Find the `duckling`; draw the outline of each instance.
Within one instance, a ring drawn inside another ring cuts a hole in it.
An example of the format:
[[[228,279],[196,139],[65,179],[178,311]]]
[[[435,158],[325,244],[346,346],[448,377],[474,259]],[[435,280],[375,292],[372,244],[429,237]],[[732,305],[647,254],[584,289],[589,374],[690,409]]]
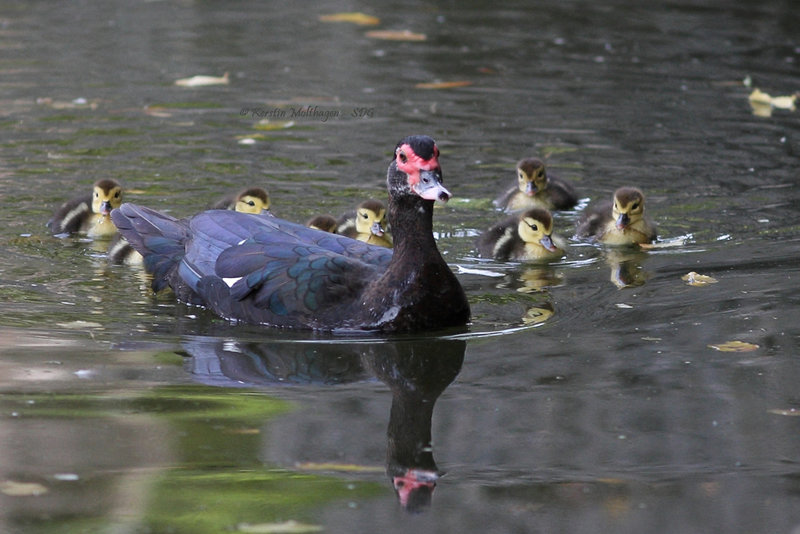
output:
[[[502,196],[494,201],[495,205],[509,211],[517,211],[535,207],[544,208],[550,210],[567,210],[577,206],[578,198],[573,186],[569,183],[554,176],[548,177],[544,164],[540,159],[528,158],[520,161],[516,166],[518,182]]]
[[[478,238],[478,249],[481,256],[503,261],[511,260],[520,261],[537,261],[558,259],[565,255],[566,242],[558,236],[553,234],[553,220],[551,215],[547,210],[540,208],[532,208],[518,215],[513,216],[491,227]]]
[[[629,245],[645,243],[651,243],[656,237],[657,233],[655,224],[644,216],[645,204],[645,198],[641,190],[634,187],[621,187],[614,192],[613,204],[606,201],[594,206],[589,206],[582,215],[576,231],[577,237],[587,237],[602,243],[610,245]]]
[[[54,235],[65,234],[84,233],[91,237],[108,237],[116,234],[117,230],[110,217],[111,210],[120,206],[122,202],[122,186],[114,179],[101,179],[94,183],[92,194],[78,197],[64,203],[55,211],[52,218],[47,222],[47,226]]]
[[[339,221],[336,230],[337,234],[344,235],[371,244],[389,248],[393,246],[391,238],[386,229],[386,209],[384,204],[378,200],[370,199],[363,202],[357,207],[355,216],[344,215]]]
[[[335,233],[338,225],[336,219],[330,215],[325,214],[323,215],[318,215],[308,220],[306,226],[310,228],[319,230],[330,233]]]
[[[234,195],[229,195],[216,202],[212,207],[214,209],[226,209],[246,213],[260,214],[265,211],[269,211],[270,205],[270,199],[267,191],[259,187],[252,187],[243,190]]]

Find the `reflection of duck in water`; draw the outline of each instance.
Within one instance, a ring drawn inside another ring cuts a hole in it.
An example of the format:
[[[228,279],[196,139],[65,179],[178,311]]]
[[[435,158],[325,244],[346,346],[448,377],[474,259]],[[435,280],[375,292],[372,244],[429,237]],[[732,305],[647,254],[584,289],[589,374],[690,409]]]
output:
[[[433,491],[441,474],[434,460],[431,441],[431,425],[435,401],[460,372],[466,348],[465,341],[430,338],[422,340],[373,343],[257,343],[223,339],[194,337],[184,342],[184,349],[192,356],[191,367],[194,376],[203,383],[226,386],[315,383],[330,385],[366,380],[373,374],[392,389],[392,402],[387,433],[387,471],[402,507],[410,511],[420,511],[430,505]]]
[[[647,258],[647,254],[639,250],[633,249],[615,249],[606,251],[605,259],[610,269],[610,280],[617,288],[634,287],[644,285],[648,277],[648,273],[642,269],[642,261]]]
[[[418,511],[430,505],[433,491],[441,474],[434,461],[431,439],[431,424],[435,402],[460,371],[463,361],[466,345],[464,341],[458,340],[429,339],[373,346],[366,363],[376,376],[390,387],[393,397],[389,423],[387,431],[387,470],[402,506],[410,511]]]

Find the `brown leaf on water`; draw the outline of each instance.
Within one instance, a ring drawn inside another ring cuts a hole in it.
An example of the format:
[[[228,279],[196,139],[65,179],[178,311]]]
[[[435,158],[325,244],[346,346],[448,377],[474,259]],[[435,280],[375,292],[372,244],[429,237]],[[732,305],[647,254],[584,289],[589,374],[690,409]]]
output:
[[[415,88],[422,89],[446,89],[462,87],[473,85],[473,81],[461,80],[459,81],[442,82],[422,83],[415,84]]]
[[[301,463],[297,463],[295,468],[308,471],[332,471],[355,472],[383,472],[384,469],[381,467],[329,462],[318,463],[314,462],[305,462]]]
[[[789,409],[772,409],[768,410],[768,413],[776,415],[795,417],[800,417],[800,409],[793,408]]]
[[[708,346],[713,349],[724,352],[751,352],[756,350],[760,347],[758,345],[740,341],[730,341],[723,343],[719,344],[709,345]]]
[[[554,312],[550,309],[533,307],[527,310],[525,314],[522,318],[522,322],[527,325],[538,324],[542,323],[546,321],[551,318]]]
[[[29,496],[37,496],[45,494],[49,491],[43,484],[28,482],[19,482],[11,480],[6,480],[1,482],[0,483],[0,493],[10,496],[20,497]]]
[[[415,33],[408,30],[397,31],[393,30],[375,30],[365,33],[366,37],[376,39],[396,41],[424,41],[428,38],[425,34]]]
[[[714,278],[710,276],[700,274],[693,271],[681,277],[688,285],[699,287],[705,286],[711,284],[719,282]]]
[[[318,17],[321,22],[347,22],[362,26],[377,25],[380,23],[380,19],[376,17],[359,12],[342,12],[344,13],[339,13],[324,15]]]
[[[172,113],[167,111],[165,107],[161,106],[145,106],[144,110],[145,114],[156,117],[165,118],[171,117]]]

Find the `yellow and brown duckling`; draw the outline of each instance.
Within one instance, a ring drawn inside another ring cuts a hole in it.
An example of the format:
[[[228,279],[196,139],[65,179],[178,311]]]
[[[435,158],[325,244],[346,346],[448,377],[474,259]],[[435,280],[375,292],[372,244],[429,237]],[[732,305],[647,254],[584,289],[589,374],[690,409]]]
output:
[[[224,197],[215,203],[212,207],[214,209],[222,209],[233,210],[244,213],[249,213],[260,214],[270,209],[270,199],[267,191],[259,187],[252,187],[243,190],[235,194]]]
[[[101,179],[94,183],[92,193],[88,195],[83,195],[66,202],[59,207],[48,222],[47,226],[54,235],[82,233],[92,237],[108,237],[116,234],[117,230],[110,217],[111,210],[120,206],[122,202],[122,186],[114,179]]]
[[[359,204],[354,217],[352,214],[343,216],[338,222],[336,233],[371,244],[391,248],[393,244],[387,229],[386,208],[382,202],[374,199],[370,199]]]
[[[494,201],[495,205],[507,211],[517,211],[537,207],[552,210],[568,210],[574,208],[579,200],[574,188],[571,184],[554,176],[548,176],[544,163],[540,160],[535,158],[528,158],[520,161],[517,165],[517,183],[502,196]]]
[[[553,218],[547,210],[540,208],[533,208],[511,217],[491,227],[478,238],[478,251],[481,256],[502,261],[539,261],[559,259],[565,255],[566,242],[561,238],[553,233]]]
[[[335,233],[338,226],[338,221],[333,216],[326,214],[321,214],[313,217],[307,221],[306,226],[310,228],[319,230],[330,233]]]
[[[583,213],[577,227],[576,233],[578,237],[588,238],[609,245],[628,245],[650,243],[655,239],[657,234],[655,224],[645,217],[645,198],[641,190],[634,187],[621,187],[615,191],[612,203],[605,201],[594,206],[590,205]]]

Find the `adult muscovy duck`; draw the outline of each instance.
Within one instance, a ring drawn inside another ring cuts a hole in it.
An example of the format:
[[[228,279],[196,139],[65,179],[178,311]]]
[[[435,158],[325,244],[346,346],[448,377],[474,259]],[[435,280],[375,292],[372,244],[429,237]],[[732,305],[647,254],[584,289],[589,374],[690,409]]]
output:
[[[388,218],[394,232],[394,250],[376,246],[279,219],[229,211],[211,210],[182,221],[144,207],[125,203],[111,215],[120,232],[144,257],[146,268],[153,273],[153,288],[157,291],[169,285],[181,300],[204,305],[227,319],[265,325],[331,331],[371,330],[385,332],[407,332],[465,325],[471,315],[465,292],[439,252],[431,230],[434,201],[447,201],[451,195],[442,183],[438,146],[429,136],[410,136],[398,142],[386,176],[389,193]]]

